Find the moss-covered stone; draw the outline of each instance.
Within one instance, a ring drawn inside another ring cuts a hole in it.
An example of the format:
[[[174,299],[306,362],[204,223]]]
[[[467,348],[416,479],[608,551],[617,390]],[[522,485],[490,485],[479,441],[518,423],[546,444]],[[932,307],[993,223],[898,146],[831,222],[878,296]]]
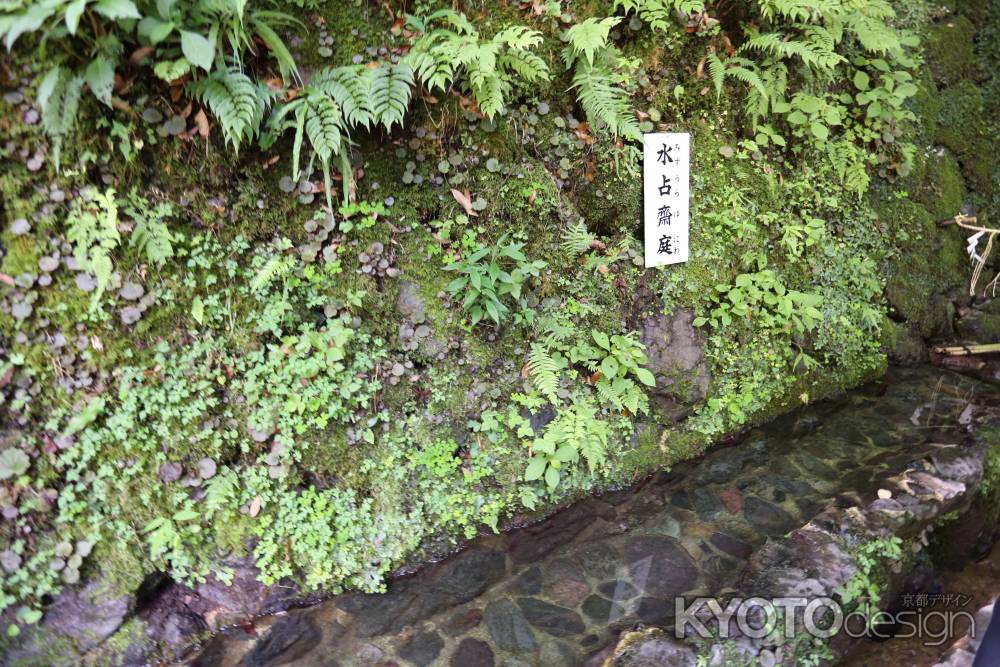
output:
[[[941,221],[951,218],[960,212],[966,200],[965,183],[957,161],[947,150],[933,150],[925,161],[925,178],[917,194],[917,200],[925,206],[934,221]]]
[[[951,85],[972,75],[976,65],[976,61],[973,49],[973,39],[975,32],[975,26],[966,16],[950,16],[931,27],[926,38],[925,55],[928,67],[936,80],[941,86]]]
[[[984,106],[982,92],[972,81],[964,80],[941,91],[942,109],[935,140],[950,149],[958,159],[970,188],[982,194],[990,193],[997,171],[997,154],[994,143],[996,138],[991,134],[986,119],[987,112]]]

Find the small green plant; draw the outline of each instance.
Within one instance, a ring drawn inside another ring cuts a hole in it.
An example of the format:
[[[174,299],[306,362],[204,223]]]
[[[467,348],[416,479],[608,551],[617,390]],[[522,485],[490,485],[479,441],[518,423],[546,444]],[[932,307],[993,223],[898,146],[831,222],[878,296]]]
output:
[[[530,278],[539,276],[546,263],[540,260],[529,261],[522,251],[524,243],[507,242],[506,237],[501,237],[495,244],[488,247],[481,247],[471,254],[446,266],[445,270],[462,274],[446,286],[446,291],[454,297],[462,296],[462,307],[471,316],[473,326],[488,317],[498,326],[506,320],[511,310],[507,302],[512,300],[518,307],[515,317],[516,322],[533,322],[534,313],[527,305],[522,290]]]
[[[616,9],[620,9],[626,12],[634,12],[655,31],[665,31],[671,20],[671,14],[676,12],[685,16],[705,11],[705,5],[701,0],[615,0],[612,6]]]
[[[871,623],[875,620],[884,584],[885,570],[890,564],[903,558],[902,540],[895,536],[870,539],[859,544],[852,552],[858,568],[854,576],[837,589],[836,593],[843,605],[852,605],[866,615]]]
[[[268,130],[262,142],[266,147],[287,130],[294,130],[292,168],[292,178],[297,181],[301,176],[300,159],[303,145],[307,140],[322,168],[328,207],[332,210],[332,183],[330,169],[332,161],[339,163],[345,205],[350,201],[352,174],[347,148],[350,142],[349,132],[360,127],[380,126],[389,131],[402,120],[408,106],[413,82],[413,73],[408,65],[384,63],[372,68],[358,66],[327,68],[315,73],[308,86],[297,91],[294,99],[277,105],[268,122]]]
[[[787,289],[773,270],[765,269],[753,274],[746,273],[737,276],[733,285],[720,284],[710,297],[715,305],[707,317],[699,317],[694,320],[694,326],[702,326],[707,323],[716,328],[733,324],[736,319],[747,320],[753,319],[766,328],[802,334],[813,329],[823,315],[817,308],[823,302],[820,295]]]
[[[561,470],[564,464],[576,464],[582,457],[586,462],[589,470],[592,475],[604,464],[608,442],[608,423],[597,418],[595,406],[588,401],[580,400],[559,411],[556,417],[546,428],[542,436],[534,439],[530,444],[531,456],[524,475],[526,482],[543,479],[550,492],[557,488],[562,477]]]
[[[110,282],[113,266],[110,252],[118,246],[120,239],[118,228],[118,209],[113,188],[103,193],[95,189],[88,189],[74,202],[66,221],[66,237],[73,245],[73,255],[80,269],[93,273],[96,278],[96,287],[91,298],[91,308],[95,308]]]
[[[633,414],[648,413],[648,398],[639,385],[655,386],[655,379],[652,373],[643,366],[647,361],[643,346],[636,338],[635,331],[622,335],[617,334],[610,336],[600,331],[595,330],[590,333],[594,344],[584,341],[575,345],[568,350],[568,357],[571,363],[580,363],[592,372],[591,380],[601,398],[617,410],[627,410]]]
[[[0,7],[0,35],[9,51],[24,34],[34,35],[35,53],[43,61],[57,60],[40,80],[37,95],[43,126],[52,142],[52,160],[60,168],[62,143],[75,126],[85,87],[106,108],[112,109],[115,90],[115,73],[123,54],[131,54],[144,47],[152,50],[151,57],[141,60],[152,64],[155,75],[166,81],[176,81],[190,74],[196,78],[199,70],[209,75],[212,84],[193,83],[193,89],[219,117],[227,141],[237,148],[243,139],[257,133],[269,93],[244,73],[244,53],[253,52],[257,41],[264,44],[287,82],[297,75],[293,57],[276,30],[297,22],[287,14],[268,9],[259,9],[249,2],[202,0],[164,0],[137,4],[131,0],[47,0],[43,2],[10,1]],[[54,43],[63,48],[49,50]]]
[[[512,92],[516,78],[532,84],[549,79],[548,65],[532,50],[542,42],[542,35],[538,31],[516,25],[504,27],[490,39],[483,38],[473,24],[462,14],[446,9],[434,12],[425,18],[409,17],[408,25],[420,33],[407,56],[407,61],[416,73],[417,77],[428,91],[448,91],[457,80],[465,91],[471,93],[483,114],[491,119],[503,109]]]
[[[601,19],[593,17],[569,27],[562,36],[567,45],[563,51],[563,61],[573,72],[572,86],[576,91],[579,102],[592,126],[605,129],[614,137],[623,136],[629,139],[637,140],[641,138],[638,122],[631,105],[631,95],[628,87],[633,80],[632,73],[638,63],[627,60],[609,40],[609,31],[621,21],[621,17],[609,17]]]
[[[167,260],[174,256],[173,243],[175,239],[164,220],[173,214],[173,206],[168,202],[158,202],[152,208],[147,201],[133,192],[126,200],[124,211],[134,222],[134,226],[129,236],[129,245],[143,256],[151,264],[162,267]]]

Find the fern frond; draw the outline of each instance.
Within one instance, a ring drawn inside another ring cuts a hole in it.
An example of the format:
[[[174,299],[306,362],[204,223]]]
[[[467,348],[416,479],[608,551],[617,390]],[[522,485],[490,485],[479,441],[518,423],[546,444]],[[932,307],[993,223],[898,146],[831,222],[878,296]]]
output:
[[[529,82],[549,79],[548,66],[540,56],[531,52],[522,50],[509,50],[501,55],[498,63],[501,69],[514,72],[522,79]]]
[[[542,42],[542,35],[539,31],[528,28],[525,26],[515,25],[506,27],[495,35],[492,41],[501,44],[505,45],[515,50],[528,50],[536,46]]]
[[[287,256],[276,256],[269,259],[264,266],[250,282],[251,291],[261,292],[277,279],[282,279],[290,273],[294,267],[294,262]]]
[[[567,30],[563,36],[567,44],[564,55],[567,66],[571,66],[580,56],[590,65],[594,65],[595,55],[609,45],[609,34],[611,29],[620,23],[622,17],[609,17],[602,19],[593,17],[574,25]]]
[[[529,355],[528,368],[532,384],[545,398],[555,405],[559,404],[559,398],[557,392],[561,367],[551,355],[546,347],[537,343],[533,343]]]
[[[630,95],[619,82],[619,78],[611,69],[608,57],[600,57],[592,63],[582,60],[578,62],[574,72],[572,87],[576,89],[579,102],[592,125],[599,127],[604,126],[613,136],[622,136],[635,140],[642,138],[638,123],[631,105]]]
[[[725,74],[725,66],[714,52],[709,52],[706,56],[706,63],[715,89],[717,94],[717,101],[721,96]]]
[[[64,139],[74,126],[80,102],[84,77],[73,73],[65,67],[54,66],[47,73],[38,87],[38,103],[41,110],[42,127],[52,142],[52,157],[58,171],[61,165],[61,150]]]
[[[397,64],[383,63],[379,67],[367,70],[370,90],[370,106],[373,120],[390,132],[394,124],[401,124],[409,104],[412,86],[414,85],[414,72],[407,64]]]
[[[567,228],[562,235],[561,246],[569,256],[575,257],[580,255],[591,249],[593,244],[597,239],[594,235],[590,233],[584,221],[580,220]]]
[[[225,140],[237,153],[243,143],[257,136],[264,118],[264,114],[274,98],[274,93],[264,85],[251,79],[246,74],[234,68],[227,70],[217,70],[205,78],[191,84],[191,93],[206,105],[220,124]]]
[[[374,114],[372,109],[371,76],[368,68],[360,65],[325,68],[314,73],[309,85],[328,95],[340,106],[346,120],[349,124],[369,128],[374,120]]]

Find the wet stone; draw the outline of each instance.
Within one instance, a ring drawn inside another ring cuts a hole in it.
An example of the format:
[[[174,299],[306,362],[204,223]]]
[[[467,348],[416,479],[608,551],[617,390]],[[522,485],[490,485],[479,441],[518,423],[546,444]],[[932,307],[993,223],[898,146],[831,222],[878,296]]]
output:
[[[755,496],[749,496],[744,499],[744,516],[752,526],[767,536],[777,536],[782,535],[795,528],[797,523],[796,519],[783,509]]]
[[[535,650],[535,641],[533,633],[524,616],[519,606],[509,599],[500,599],[492,602],[487,606],[484,612],[484,620],[495,645],[501,650],[515,652]]]
[[[512,584],[510,588],[511,592],[523,595],[534,595],[540,592],[542,587],[542,575],[539,567],[531,567],[520,575]]]
[[[622,618],[625,614],[624,609],[618,604],[598,595],[591,595],[582,604],[581,609],[585,615],[594,621],[600,623],[609,623]]]
[[[527,621],[533,626],[553,636],[560,637],[568,637],[582,633],[585,629],[582,619],[575,611],[534,598],[519,598],[517,604]]]
[[[644,597],[639,599],[635,612],[639,617],[642,622],[648,625],[659,625],[664,623],[675,616],[675,607],[673,601],[649,597]]]
[[[438,633],[433,630],[416,634],[408,641],[397,649],[397,654],[404,659],[409,661],[420,667],[424,667],[431,664],[438,656],[444,647],[444,642]]]
[[[743,541],[724,533],[716,532],[710,537],[709,542],[720,551],[725,554],[741,560],[749,558],[752,553],[753,549],[751,545]]]
[[[638,594],[638,590],[629,582],[622,580],[616,580],[603,583],[598,586],[598,591],[607,598],[617,601],[627,600],[633,598]]]
[[[718,495],[712,491],[706,488],[699,488],[694,490],[691,496],[692,507],[701,519],[705,521],[711,521],[719,512],[723,511],[724,507]]]
[[[292,664],[306,655],[321,641],[321,634],[304,615],[289,615],[278,619],[267,634],[254,647],[244,660],[245,667],[269,667],[286,664]]]
[[[487,643],[473,638],[465,638],[459,644],[452,656],[450,663],[452,667],[492,667],[495,663],[494,655],[492,650]]]
[[[695,587],[699,572],[692,558],[678,541],[670,537],[650,536],[637,536],[625,542],[625,554],[629,567],[632,581],[650,595],[660,597],[671,598]]]
[[[479,609],[470,609],[463,612],[457,613],[450,617],[444,631],[448,636],[455,637],[466,633],[479,625],[483,618],[483,611]]]
[[[356,657],[359,664],[363,666],[368,666],[376,664],[383,656],[383,651],[376,646],[369,644],[364,644],[357,650]]]

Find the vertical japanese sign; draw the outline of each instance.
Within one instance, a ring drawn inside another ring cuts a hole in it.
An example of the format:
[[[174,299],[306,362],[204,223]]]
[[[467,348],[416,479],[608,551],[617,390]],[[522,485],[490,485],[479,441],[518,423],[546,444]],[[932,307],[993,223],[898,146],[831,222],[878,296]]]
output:
[[[689,219],[689,203],[690,185],[689,181],[690,135],[686,133],[653,133],[644,135],[644,224],[645,268],[688,261]]]

